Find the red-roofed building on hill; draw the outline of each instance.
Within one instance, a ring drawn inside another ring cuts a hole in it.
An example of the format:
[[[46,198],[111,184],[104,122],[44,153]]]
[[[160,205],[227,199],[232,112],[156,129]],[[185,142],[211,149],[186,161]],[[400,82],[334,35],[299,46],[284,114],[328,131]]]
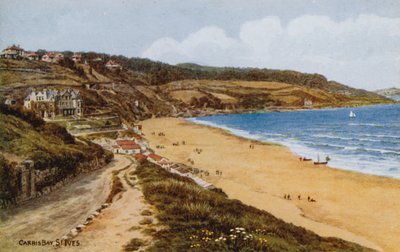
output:
[[[14,45],[13,45],[4,49],[0,55],[0,58],[13,59],[22,59],[24,54],[24,50],[18,46]]]
[[[118,63],[113,60],[109,60],[106,64],[105,67],[109,69],[120,69],[122,68]]]
[[[141,148],[138,144],[131,140],[117,140],[115,145],[111,146],[113,147],[113,152],[117,154],[138,154],[141,152]]]
[[[72,56],[72,60],[76,63],[80,63],[82,60],[82,55],[80,54],[75,54]]]
[[[39,60],[39,55],[37,53],[33,52],[26,54],[25,57],[26,59],[31,60]]]
[[[147,160],[158,165],[159,165],[164,168],[169,168],[174,164],[171,162],[166,158],[153,153],[152,153],[147,156]]]
[[[146,160],[147,158],[147,156],[143,154],[139,153],[140,154],[137,154],[134,156],[135,160],[140,161]]]

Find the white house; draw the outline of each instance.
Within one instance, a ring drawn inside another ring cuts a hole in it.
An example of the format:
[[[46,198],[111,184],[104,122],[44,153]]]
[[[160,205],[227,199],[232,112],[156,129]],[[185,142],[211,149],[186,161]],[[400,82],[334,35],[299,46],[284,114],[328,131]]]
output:
[[[80,54],[75,54],[72,56],[72,60],[76,63],[80,63],[82,60],[82,55]]]
[[[312,108],[313,107],[313,103],[312,100],[305,98],[304,101],[304,107],[307,108]]]
[[[141,151],[141,149],[139,145],[133,141],[131,140],[117,140],[115,145],[113,145],[113,152],[117,154],[139,154]]]
[[[121,66],[116,62],[112,60],[110,60],[106,63],[105,67],[109,69],[121,69]]]
[[[26,59],[31,60],[39,60],[39,55],[37,53],[33,52],[32,52],[30,53],[29,53],[25,55]]]
[[[4,49],[0,55],[1,58],[14,59],[22,59],[24,54],[24,50],[18,46],[14,45],[13,45]]]
[[[154,153],[152,153],[147,156],[147,160],[155,164],[159,165],[163,168],[169,168],[174,164],[166,158],[158,155]]]

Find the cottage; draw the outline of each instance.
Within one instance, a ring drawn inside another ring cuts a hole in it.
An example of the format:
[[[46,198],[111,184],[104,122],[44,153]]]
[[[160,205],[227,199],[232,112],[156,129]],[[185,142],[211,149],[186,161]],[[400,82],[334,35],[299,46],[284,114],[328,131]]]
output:
[[[162,160],[158,162],[158,166],[159,164],[162,168],[166,169],[170,169],[171,167],[172,165],[173,167],[173,163],[167,160]]]
[[[7,97],[4,102],[5,105],[12,106],[16,105],[17,102],[16,101],[13,97]]]
[[[169,162],[169,160],[168,159],[158,155],[154,153],[152,153],[147,156],[147,160],[153,163],[158,164],[161,162]]]
[[[139,145],[135,142],[131,140],[117,140],[115,145],[113,145],[113,152],[117,154],[139,154],[141,151],[141,149]]]
[[[65,89],[59,93],[57,101],[58,109],[58,113],[64,116],[74,115],[78,116],[82,116],[82,100],[80,96],[80,94],[78,90],[70,89]]]
[[[313,107],[313,103],[312,100],[305,98],[304,101],[304,107],[307,108],[312,108]]]
[[[54,57],[54,61],[52,62],[57,62],[55,63],[59,62],[64,59],[64,55],[61,53],[56,53]]]
[[[140,153],[138,154],[137,154],[134,156],[135,160],[140,161],[146,160],[147,158],[147,156],[141,153]]]
[[[134,125],[133,128],[133,130],[136,134],[141,135],[142,133],[142,125]]]
[[[106,65],[106,68],[111,69],[121,69],[122,67],[116,62],[112,60],[110,60],[106,63],[105,67]]]
[[[24,108],[34,111],[38,115],[43,118],[53,118],[57,115],[68,116],[79,116],[79,117],[83,115],[82,102],[82,98],[81,98],[78,90],[71,89],[67,89],[59,91],[54,89],[48,89],[38,90],[32,89],[28,96],[24,100]]]
[[[24,50],[18,46],[14,45],[13,45],[4,49],[0,55],[0,58],[13,59],[22,59],[24,54]]]
[[[42,61],[43,61],[51,63],[57,63],[64,59],[64,55],[61,53],[53,53],[49,52],[51,53],[46,53],[46,54],[42,56]]]
[[[25,57],[26,59],[31,60],[39,60],[39,55],[37,53],[33,52],[26,54]]]
[[[52,53],[46,53],[46,54],[42,56],[42,61],[48,62],[52,63],[50,62],[54,62],[54,54]]]
[[[80,63],[82,60],[82,55],[80,54],[75,54],[72,56],[72,60],[76,63]]]

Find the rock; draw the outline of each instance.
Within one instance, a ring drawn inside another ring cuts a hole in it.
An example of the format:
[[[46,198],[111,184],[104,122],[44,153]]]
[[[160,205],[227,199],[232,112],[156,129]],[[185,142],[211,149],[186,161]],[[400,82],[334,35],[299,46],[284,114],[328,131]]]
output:
[[[80,225],[77,225],[76,229],[78,232],[82,231],[85,227],[86,226],[82,224],[78,224]]]
[[[78,234],[78,230],[76,228],[72,228],[74,229],[71,229],[70,233],[69,233],[71,237],[73,237],[77,235]]]

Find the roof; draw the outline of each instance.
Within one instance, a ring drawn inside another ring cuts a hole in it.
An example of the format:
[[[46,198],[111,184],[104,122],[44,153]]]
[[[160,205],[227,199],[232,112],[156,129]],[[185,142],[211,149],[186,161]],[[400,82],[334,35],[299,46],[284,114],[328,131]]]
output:
[[[38,56],[38,54],[34,52],[30,53],[26,55],[27,57],[32,56]]]
[[[153,153],[152,153],[148,155],[148,158],[150,158],[156,161],[159,161],[163,159],[163,157]]]
[[[5,49],[3,50],[24,50],[18,46],[14,45],[10,46],[9,46]]]
[[[137,154],[133,157],[137,160],[144,160],[148,157],[147,156],[140,153],[138,154]]]
[[[131,140],[117,140],[115,145],[112,147],[118,148],[122,148],[123,150],[140,149],[140,146],[133,141]]]
[[[116,144],[119,145],[134,144],[136,144],[136,142],[132,140],[118,140],[117,139]]]
[[[140,146],[137,144],[127,144],[125,145],[120,145],[120,147],[124,150],[140,149]]]
[[[157,162],[162,165],[163,164],[171,164],[173,163],[167,160],[160,160],[162,161]]]
[[[119,66],[119,64],[113,60],[109,60],[106,64],[106,65]]]

